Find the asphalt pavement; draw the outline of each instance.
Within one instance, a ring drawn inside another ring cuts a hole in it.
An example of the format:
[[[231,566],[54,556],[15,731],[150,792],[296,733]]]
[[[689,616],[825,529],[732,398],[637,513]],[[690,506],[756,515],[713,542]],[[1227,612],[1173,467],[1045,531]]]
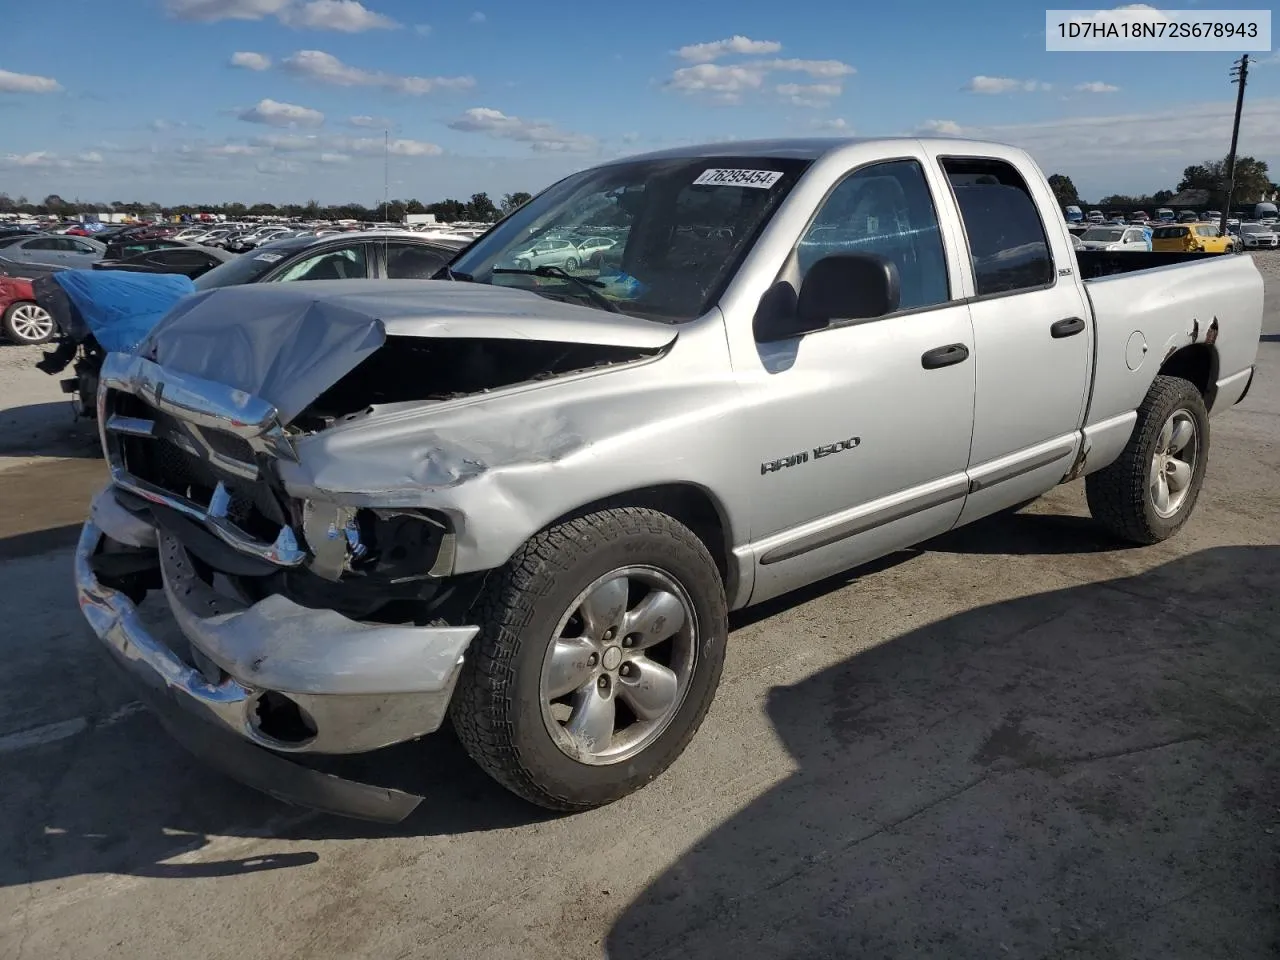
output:
[[[1272,285],[1254,389],[1243,404],[1214,420],[1208,477],[1195,517],[1176,539],[1147,549],[1120,548],[1088,521],[1080,482],[1061,487],[1020,512],[991,519],[736,617],[723,684],[705,726],[672,770],[643,791],[604,809],[562,818],[528,807],[479,774],[447,733],[379,758],[386,771],[428,796],[417,814],[399,827],[372,826],[288,807],[234,784],[189,758],[166,737],[87,636],[71,594],[69,546],[89,491],[103,479],[88,428],[60,422],[50,433],[23,407],[0,419],[0,576],[6,606],[0,656],[0,957],[25,960],[112,958],[520,958],[745,958],[890,957],[1273,958],[1280,954],[1280,750],[1280,486],[1280,287]]]

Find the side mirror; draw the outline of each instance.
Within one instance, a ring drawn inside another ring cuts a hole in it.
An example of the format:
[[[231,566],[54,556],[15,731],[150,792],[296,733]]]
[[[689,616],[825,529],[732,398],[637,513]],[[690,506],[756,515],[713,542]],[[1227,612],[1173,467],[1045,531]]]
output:
[[[881,255],[869,253],[846,253],[826,256],[813,264],[805,275],[798,297],[796,313],[800,332],[820,329],[836,321],[876,318],[894,312],[899,306],[901,294],[899,272],[895,263]]]

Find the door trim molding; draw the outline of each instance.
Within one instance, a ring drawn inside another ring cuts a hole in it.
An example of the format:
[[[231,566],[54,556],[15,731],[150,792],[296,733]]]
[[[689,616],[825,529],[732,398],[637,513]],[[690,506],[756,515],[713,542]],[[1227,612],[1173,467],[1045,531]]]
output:
[[[1075,451],[1079,438],[1078,431],[989,462],[969,471],[968,494],[983,490],[1070,457]]]
[[[758,561],[762,566],[785,561],[881,526],[965,497],[970,486],[967,475],[957,474],[864,504],[774,535],[756,546],[761,552]]]

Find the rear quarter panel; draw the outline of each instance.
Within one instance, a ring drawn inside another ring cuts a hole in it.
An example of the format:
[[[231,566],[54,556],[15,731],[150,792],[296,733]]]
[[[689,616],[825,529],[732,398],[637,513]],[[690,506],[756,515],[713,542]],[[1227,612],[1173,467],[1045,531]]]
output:
[[[1177,350],[1194,343],[1212,342],[1218,358],[1217,381],[1247,370],[1256,360],[1263,307],[1263,279],[1249,256],[1224,255],[1216,258],[1085,281],[1085,288],[1092,302],[1097,330],[1095,378],[1086,427],[1125,414],[1138,408],[1165,360]],[[1216,340],[1209,332],[1216,323]]]

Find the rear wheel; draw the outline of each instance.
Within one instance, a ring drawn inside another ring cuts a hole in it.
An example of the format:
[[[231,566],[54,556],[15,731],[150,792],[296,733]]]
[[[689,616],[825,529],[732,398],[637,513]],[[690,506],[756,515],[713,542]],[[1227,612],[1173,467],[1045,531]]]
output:
[[[1116,536],[1137,544],[1152,544],[1172,537],[1190,518],[1202,486],[1208,458],[1209,442],[1208,413],[1199,390],[1186,379],[1158,376],[1139,409],[1137,424],[1121,456],[1106,468],[1086,477],[1086,492],[1091,515]]]
[[[563,269],[570,272],[577,269],[579,265],[578,259],[571,257],[564,261]]]
[[[26,345],[44,343],[51,339],[55,331],[55,323],[52,316],[43,308],[34,302],[26,301],[12,304],[4,313],[2,324],[6,336],[15,343]]]
[[[648,509],[624,508],[602,511],[552,527],[529,540],[487,588],[481,606],[481,628],[450,708],[453,725],[469,754],[498,782],[537,805],[558,810],[579,810],[606,804],[637,790],[659,775],[679,756],[703,720],[720,679],[727,633],[726,603],[719,573],[703,542],[670,516]]]

